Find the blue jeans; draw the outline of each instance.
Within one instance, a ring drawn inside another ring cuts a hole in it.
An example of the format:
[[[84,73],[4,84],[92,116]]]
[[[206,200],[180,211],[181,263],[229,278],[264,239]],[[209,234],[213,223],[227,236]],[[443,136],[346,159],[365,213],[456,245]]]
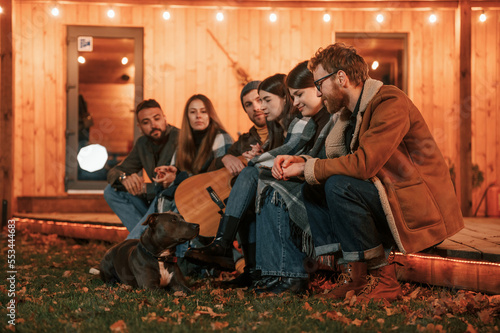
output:
[[[104,197],[110,207],[120,219],[125,227],[131,232],[136,227],[138,222],[146,215],[149,209],[151,209],[151,205],[148,205],[146,201],[140,197],[133,195],[126,191],[118,191],[109,185],[108,184],[104,190]]]
[[[254,217],[255,197],[256,197],[259,171],[256,167],[250,166],[243,169],[238,176],[232,188],[226,204],[225,215],[234,217],[240,220],[239,233],[241,243],[256,243],[256,225]]]
[[[260,211],[257,215],[257,227],[256,268],[261,270],[261,274],[265,276],[271,276],[294,277],[307,278],[308,275],[304,267],[304,262],[306,255],[298,249],[291,239],[290,222],[289,214],[284,201],[278,193],[273,190],[267,193]]]
[[[303,189],[303,195],[317,255],[330,254],[342,250],[343,259],[339,263],[358,261],[366,261],[388,255],[394,243],[380,200],[378,192],[374,184],[370,182],[341,175],[334,175],[329,178],[324,185],[314,185],[304,184]]]

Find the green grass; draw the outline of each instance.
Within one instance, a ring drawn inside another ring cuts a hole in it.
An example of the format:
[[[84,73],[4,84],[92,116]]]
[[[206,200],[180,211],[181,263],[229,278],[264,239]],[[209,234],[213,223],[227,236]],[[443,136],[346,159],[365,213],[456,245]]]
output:
[[[110,244],[63,239],[53,235],[17,234],[16,239],[16,289],[17,303],[15,328],[17,332],[105,332],[114,331],[143,332],[184,332],[221,330],[228,331],[301,332],[321,331],[328,332],[445,332],[493,332],[499,330],[500,297],[465,291],[409,284],[403,284],[405,299],[390,304],[381,302],[362,305],[351,304],[350,300],[332,301],[318,298],[313,295],[321,291],[316,288],[312,295],[298,296],[285,294],[281,296],[258,296],[238,290],[225,290],[212,287],[214,279],[190,279],[194,292],[189,296],[158,291],[133,289],[123,285],[107,286],[99,278],[88,273],[90,267],[96,267]],[[9,330],[6,306],[10,300],[7,283],[5,279],[1,286],[1,331]],[[7,258],[7,244],[3,238],[2,253]]]

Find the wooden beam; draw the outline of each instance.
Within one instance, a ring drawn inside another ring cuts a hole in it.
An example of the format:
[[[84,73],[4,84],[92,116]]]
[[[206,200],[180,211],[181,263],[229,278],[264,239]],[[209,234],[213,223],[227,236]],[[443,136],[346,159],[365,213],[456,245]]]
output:
[[[397,1],[379,0],[354,0],[348,1],[310,0],[207,0],[172,0],[167,2],[163,0],[111,0],[104,2],[100,0],[86,0],[80,1],[72,0],[58,1],[59,4],[72,4],[77,3],[100,4],[108,6],[111,4],[118,6],[123,5],[149,5],[165,7],[174,7],[176,6],[187,7],[240,8],[270,8],[315,8],[319,10],[328,9],[371,9],[375,10],[408,9],[430,9],[449,8],[454,9],[458,8],[459,0],[401,0]],[[49,0],[23,0],[23,2],[53,3],[55,1]]]
[[[0,16],[0,99],[0,141],[2,145],[0,159],[0,186],[2,205],[2,212],[1,216],[10,216],[12,205],[13,163],[13,92],[14,87],[13,76],[12,39],[12,0],[2,0],[0,2],[3,12]],[[3,227],[3,221],[1,221],[1,227]]]
[[[459,23],[460,31],[458,36],[460,57],[459,67],[460,79],[459,97],[460,105],[459,128],[459,183],[460,188],[459,195],[462,212],[464,216],[471,216],[472,212],[472,162],[471,145],[472,131],[471,102],[472,97],[471,76],[471,5],[469,0],[461,0],[459,7]]]

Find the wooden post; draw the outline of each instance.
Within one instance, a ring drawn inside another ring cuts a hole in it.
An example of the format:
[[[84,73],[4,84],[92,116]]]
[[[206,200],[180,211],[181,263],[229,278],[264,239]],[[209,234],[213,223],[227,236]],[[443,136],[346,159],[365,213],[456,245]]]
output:
[[[12,33],[12,0],[0,0],[3,12],[0,16],[0,64],[1,68],[0,73],[0,133],[1,150],[0,161],[0,185],[1,201],[7,200],[7,205],[2,204],[2,216],[11,216],[12,201],[13,165],[13,82]]]
[[[459,31],[460,69],[460,90],[459,94],[460,106],[459,133],[459,195],[462,212],[464,216],[471,216],[472,208],[472,165],[471,142],[472,133],[471,126],[472,121],[471,106],[472,91],[471,84],[471,10],[470,0],[460,0],[459,7]]]

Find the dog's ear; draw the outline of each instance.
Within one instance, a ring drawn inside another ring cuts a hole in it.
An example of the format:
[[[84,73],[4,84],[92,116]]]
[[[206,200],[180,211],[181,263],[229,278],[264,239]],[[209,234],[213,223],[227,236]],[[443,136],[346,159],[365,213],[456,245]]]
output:
[[[154,213],[150,215],[149,216],[142,224],[143,225],[148,225],[153,228],[156,224],[158,215],[159,215],[158,213]]]

